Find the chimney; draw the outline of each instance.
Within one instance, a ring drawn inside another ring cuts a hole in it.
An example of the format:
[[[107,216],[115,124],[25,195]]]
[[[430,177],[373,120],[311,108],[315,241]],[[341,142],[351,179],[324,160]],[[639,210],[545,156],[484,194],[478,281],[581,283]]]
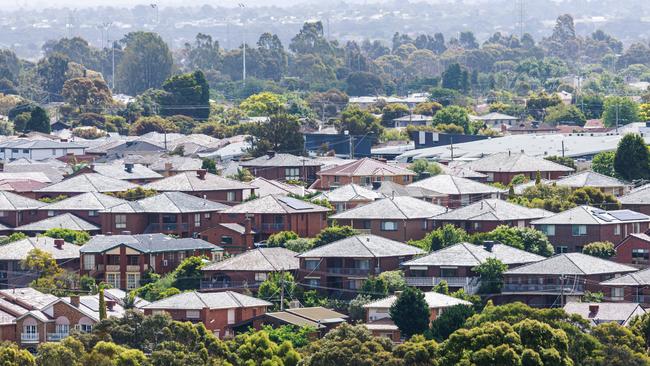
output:
[[[207,171],[206,169],[200,169],[195,173],[197,173],[197,177],[202,180],[204,180],[206,175]]]
[[[244,228],[245,226],[244,234],[247,235],[251,233],[252,231],[252,221],[251,219],[247,217],[244,222]]]
[[[275,157],[275,153],[276,155],[275,151],[270,150],[266,152],[268,153],[267,154],[269,158],[271,158]]]
[[[494,241],[488,240],[483,242],[483,245],[486,251],[491,252],[495,243]]]
[[[132,163],[125,163],[124,166],[124,170],[129,173],[132,173],[134,166],[134,164]]]
[[[167,172],[170,172],[173,168],[173,164],[170,162],[166,162],[164,166],[164,170]]]
[[[596,316],[599,310],[599,305],[595,304],[590,304],[589,307],[589,317],[591,318]]]
[[[79,307],[80,303],[80,299],[79,295],[71,295],[70,298],[70,302],[73,306],[78,307]]]
[[[108,311],[113,311],[114,307],[116,304],[117,303],[113,300],[107,300],[105,301],[106,305]]]
[[[63,247],[64,243],[64,239],[62,239],[56,238],[58,239],[54,239],[54,244],[55,248],[60,249]]]

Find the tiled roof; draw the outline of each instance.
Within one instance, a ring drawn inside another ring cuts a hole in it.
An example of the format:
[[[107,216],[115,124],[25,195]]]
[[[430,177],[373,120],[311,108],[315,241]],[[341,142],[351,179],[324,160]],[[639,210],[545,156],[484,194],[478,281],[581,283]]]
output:
[[[38,172],[0,172],[0,180],[30,180],[37,181],[43,183],[51,183],[52,181],[45,173],[36,171]]]
[[[108,192],[116,192],[123,191],[137,187],[137,185],[123,180],[110,177],[96,173],[88,173],[75,176],[37,190],[37,192],[45,193],[52,192],[56,193],[60,192],[65,193],[94,192],[99,192],[103,193]]]
[[[99,231],[100,228],[70,213],[63,213],[65,214],[58,215],[45,219],[17,227],[13,229],[16,232],[31,232],[35,231],[40,232],[55,228],[61,228],[82,231]]]
[[[338,322],[343,321],[348,318],[348,316],[337,312],[327,308],[319,306],[309,307],[287,309],[286,312],[314,321],[322,323]]]
[[[485,120],[483,121],[490,120],[518,120],[519,118],[512,116],[496,112],[492,112],[485,115],[479,116],[471,116],[470,118],[473,120]]]
[[[180,191],[184,192],[201,191],[214,191],[229,190],[250,189],[255,188],[247,184],[231,179],[208,173],[205,174],[205,178],[201,179],[196,172],[183,172],[142,186],[147,189],[153,189],[159,191]]]
[[[216,251],[223,251],[223,249],[201,239],[189,238],[175,238],[159,233],[154,234],[124,235],[108,235],[110,236],[99,235],[92,237],[91,240],[80,248],[80,253],[100,253],[123,244],[142,253],[150,253],[180,251],[193,250],[202,250],[204,249]]]
[[[0,260],[14,260],[18,261],[26,258],[27,254],[34,249],[39,249],[51,254],[55,260],[70,259],[79,258],[79,246],[74,244],[65,242],[60,249],[54,245],[55,239],[47,237],[35,237],[31,238],[27,238],[9,243],[2,246],[2,250],[0,252]]]
[[[612,303],[602,302],[598,303],[578,302],[568,302],[563,309],[569,314],[577,314],[595,325],[606,322],[615,322],[621,325],[627,325],[632,318],[645,314],[647,312],[637,303],[625,303],[620,302]],[[593,313],[592,309],[597,309]]]
[[[480,179],[488,177],[486,174],[480,173],[463,166],[464,165],[450,165],[438,164],[444,174],[446,174],[469,179]]]
[[[395,196],[397,197],[380,199],[362,206],[359,206],[332,216],[331,219],[416,219],[431,218],[440,214],[447,212],[447,208],[415,198],[407,196]]]
[[[46,294],[29,287],[17,288],[0,290],[0,297],[19,304],[24,307],[26,306],[36,310],[40,310],[57,301],[60,301],[58,297],[50,294]]]
[[[561,225],[566,224],[595,225],[600,225],[635,222],[646,222],[650,221],[650,216],[630,210],[616,210],[606,211],[598,208],[582,205],[556,214],[548,217],[531,222],[536,225],[547,224]]]
[[[189,310],[201,310],[205,308],[212,309],[229,309],[251,307],[272,306],[270,302],[250,296],[231,291],[219,292],[201,292],[193,291],[179,294],[157,301],[143,307],[145,309],[166,309]]]
[[[405,176],[403,175],[413,176],[416,174],[412,171],[393,164],[384,163],[370,158],[364,158],[345,164],[331,167],[316,173],[321,176],[327,175],[348,176]]]
[[[0,211],[32,210],[46,205],[45,203],[6,191],[0,191]]]
[[[422,250],[413,246],[374,235],[358,235],[345,238],[299,254],[298,257],[303,258],[321,258],[334,257],[357,258],[370,258],[393,257],[423,254]]]
[[[348,184],[330,191],[321,193],[313,199],[326,199],[331,202],[367,201],[372,201],[382,197],[379,193],[360,186],[355,184]]]
[[[245,202],[224,210],[223,213],[243,213],[266,214],[300,213],[321,212],[329,212],[327,208],[294,198],[280,195],[270,195]]]
[[[575,188],[584,187],[600,187],[604,188],[615,187],[623,187],[627,184],[615,178],[591,171],[585,171],[565,177],[556,181],[556,184]]]
[[[95,172],[106,176],[123,180],[152,179],[162,178],[162,175],[141,164],[133,164],[131,172],[127,171],[125,164],[118,162],[107,164],[95,164],[93,168]]]
[[[174,156],[159,156],[156,160],[152,162],[149,168],[155,171],[162,172],[166,170],[166,165],[167,163],[171,164],[171,171],[196,171],[202,168],[202,160],[200,159],[188,157]]]
[[[481,264],[488,258],[495,258],[508,265],[536,262],[544,259],[544,257],[519,249],[503,244],[494,244],[489,252],[484,246],[467,243],[458,243],[433,252],[425,256],[403,263],[404,266],[475,266]]]
[[[486,194],[495,194],[504,192],[504,190],[485,184],[473,180],[451,175],[440,174],[429,178],[415,182],[409,185],[409,187],[418,187],[446,195]]]
[[[518,195],[522,195],[527,188],[537,185],[535,180],[532,180],[525,183],[522,183],[514,186],[514,193]],[[544,179],[540,179],[540,184],[544,185],[548,185],[553,183],[553,181]]]
[[[248,184],[257,188],[256,192],[256,196],[261,197],[269,195],[286,195],[293,194],[301,196],[304,196],[308,190],[303,187],[284,183],[278,181],[272,180],[267,179],[262,177],[258,177],[248,183]]]
[[[542,209],[525,207],[499,199],[486,199],[454,210],[436,217],[435,221],[451,221],[460,220],[483,221],[501,221],[524,220],[529,220],[542,218],[554,215],[554,213]]]
[[[646,286],[650,285],[650,267],[636,272],[631,273],[618,277],[607,280],[600,283],[601,285],[610,286]]]
[[[626,265],[580,253],[564,253],[543,260],[538,262],[529,264],[509,270],[505,274],[514,275],[585,275],[606,274],[634,272],[638,269]]]
[[[33,192],[48,185],[48,183],[45,183],[34,180],[28,179],[4,180],[0,179],[0,191],[28,192]]]
[[[634,189],[627,194],[623,196],[619,197],[619,201],[623,204],[635,205],[644,204],[650,204],[650,184],[647,184],[640,187]]]
[[[171,191],[162,193],[153,196],[144,198],[137,201],[125,202],[107,209],[103,212],[118,213],[136,213],[140,212],[147,213],[181,213],[204,212],[210,212],[221,211],[231,207],[226,205],[190,195],[182,192],[175,192]]]
[[[94,210],[98,211],[110,208],[127,202],[125,200],[115,197],[97,192],[88,192],[82,194],[73,196],[63,200],[49,204],[41,208],[41,210]]]
[[[312,327],[316,329],[325,328],[325,326],[315,321],[310,320],[288,312],[284,311],[280,312],[268,312],[264,314],[267,317],[273,318],[278,320],[281,322],[293,325],[300,327]]]
[[[284,248],[261,248],[253,249],[221,261],[209,264],[203,267],[201,271],[243,271],[266,272],[271,272],[283,270],[297,270],[299,267],[299,261],[296,255],[297,253]]]
[[[554,172],[573,172],[573,169],[565,166],[539,157],[535,157],[520,153],[502,152],[504,153],[496,153],[468,163],[464,165],[467,168],[481,172],[509,172],[514,173],[538,171],[543,172],[553,171]]]
[[[323,164],[313,159],[294,155],[291,154],[277,153],[274,156],[266,155],[250,160],[240,162],[240,166],[245,167],[291,167],[314,166],[320,166]]]
[[[424,292],[425,299],[430,309],[444,308],[459,305],[472,305],[471,302],[460,299],[454,297],[431,291],[429,292]],[[388,309],[394,304],[397,299],[396,294],[388,297],[371,302],[362,306],[367,309],[371,308]]]

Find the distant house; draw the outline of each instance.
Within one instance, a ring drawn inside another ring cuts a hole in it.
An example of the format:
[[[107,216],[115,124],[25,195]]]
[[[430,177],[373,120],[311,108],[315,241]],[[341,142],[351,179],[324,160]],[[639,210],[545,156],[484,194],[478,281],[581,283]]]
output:
[[[177,191],[206,199],[212,201],[232,205],[242,202],[254,193],[255,187],[249,185],[235,180],[208,173],[203,169],[196,172],[183,172],[142,186],[146,189],[152,189],[161,192]]]
[[[555,180],[572,173],[575,170],[566,166],[538,157],[529,156],[522,153],[504,152],[490,155],[468,163],[464,165],[467,168],[487,175],[487,182],[497,182],[508,185],[514,176],[521,174],[532,180],[536,179],[537,172],[539,172],[542,179],[546,179]]]
[[[515,125],[511,127],[504,126],[503,131],[507,133],[512,135],[519,134],[549,134],[558,133],[559,129],[555,126],[545,123],[534,121],[529,122],[519,122]]]
[[[579,206],[574,208],[531,222],[534,227],[546,234],[558,253],[575,252],[582,252],[583,246],[596,241],[609,241],[616,245],[630,234],[646,232],[650,227],[650,216],[629,210],[616,210],[608,211],[588,206]]]
[[[511,127],[521,120],[520,118],[496,112],[492,112],[485,115],[479,116],[470,116],[470,121],[477,121],[483,123],[487,127],[496,130],[501,131],[503,126]]]
[[[650,268],[627,274],[621,276],[606,280],[599,284],[603,287],[603,291],[606,297],[616,302],[626,302],[641,303],[645,307],[650,306]]]
[[[151,161],[138,161],[155,172],[167,177],[184,172],[195,172],[202,169],[202,160],[197,158],[188,157],[172,155],[172,156],[163,154],[163,155],[156,156],[155,160]]]
[[[51,229],[57,229],[57,228],[74,230],[77,231],[85,231],[92,235],[97,234],[101,231],[100,227],[84,220],[70,213],[66,213],[54,216],[27,224],[12,228],[16,232],[21,232],[30,235],[34,235],[43,233]]]
[[[384,196],[374,191],[355,184],[349,184],[334,189],[330,191],[324,192],[313,198],[316,199],[325,199],[335,207],[335,212],[342,212],[373,201]]]
[[[396,128],[405,128],[408,126],[428,126],[432,125],[433,121],[433,117],[424,115],[414,114],[410,114],[399,118],[393,119],[395,129]]]
[[[51,197],[55,197],[60,195],[71,196],[89,192],[97,192],[101,193],[118,192],[124,191],[138,187],[136,184],[123,180],[96,173],[89,173],[74,176],[57,183],[46,186],[35,191],[37,198]]]
[[[122,163],[118,162],[117,163],[101,164],[92,164],[87,168],[91,171],[110,177],[128,181],[132,183],[141,184],[145,184],[156,180],[163,179],[162,175],[141,164],[136,164],[129,162]]]
[[[451,289],[463,289],[469,293],[476,293],[480,284],[479,275],[473,271],[473,268],[481,264],[489,258],[496,258],[511,268],[543,260],[544,257],[500,243],[486,242],[484,246],[467,243],[458,243],[430,253],[424,256],[402,263],[405,273],[406,280],[408,285],[429,290],[444,280]]]
[[[264,314],[272,303],[267,301],[231,291],[219,292],[209,292],[205,293],[193,291],[183,293],[159,300],[143,307],[145,315],[149,315],[165,313],[169,314],[174,321],[189,321],[195,323],[203,323],[207,329],[219,338],[234,335],[234,327],[243,327],[246,323],[252,325],[253,319]]]
[[[615,196],[621,196],[626,193],[629,186],[624,182],[618,179],[611,177],[590,170],[567,176],[556,181],[555,184],[562,186],[568,186],[574,189],[589,187],[596,188],[607,194],[611,194]]]
[[[222,289],[226,288],[245,289],[255,289],[260,284],[268,278],[269,274],[273,273],[286,272],[295,274],[299,267],[299,261],[296,257],[297,253],[287,249],[279,247],[271,248],[258,248],[250,250],[226,259],[204,266],[201,270],[204,279],[201,283],[201,289]]]
[[[358,235],[336,241],[313,249],[298,255],[300,266],[298,277],[305,286],[313,288],[331,295],[349,297],[362,286],[364,280],[371,276],[375,276],[386,271],[398,270],[400,263],[425,252],[416,247],[374,235]]]
[[[446,207],[453,208],[461,207],[484,199],[501,197],[506,191],[501,189],[472,180],[452,175],[440,174],[411,184],[408,187],[415,187],[432,192],[430,200],[435,203]]]
[[[314,188],[326,190],[344,185],[353,183],[364,186],[370,186],[373,182],[388,181],[392,181],[396,183],[405,185],[412,182],[415,173],[399,166],[382,162],[368,158],[364,158],[350,163],[324,169],[316,174],[320,177],[313,185]]]
[[[632,233],[615,246],[616,254],[614,258],[615,262],[631,265],[640,268],[646,268],[650,266],[650,235],[643,233]]]
[[[624,209],[627,209],[645,214],[650,216],[650,183],[639,187],[632,190],[624,196],[619,197],[619,201]]]
[[[267,312],[260,317],[254,320],[254,329],[260,329],[266,325],[277,327],[285,325],[289,325],[297,327],[309,327],[315,329],[314,336],[322,337],[330,330],[347,321],[349,317],[347,315],[322,307],[319,306],[315,307],[311,307],[291,308],[284,311],[276,312]]]
[[[447,208],[414,198],[406,196],[397,196],[390,198],[384,198],[331,216],[331,220],[336,220],[339,225],[348,225],[362,232],[380,236],[390,239],[404,242],[423,238],[431,229],[430,219],[447,211]]]
[[[631,320],[638,316],[643,316],[647,311],[638,303],[627,303],[597,302],[593,303],[587,302],[569,302],[563,307],[564,311],[571,315],[575,314],[590,322],[592,326],[612,322],[624,326],[628,326]]]
[[[43,204],[37,211],[37,219],[31,221],[41,220],[62,214],[69,213],[97,226],[101,226],[100,212],[125,203],[125,200],[98,192],[87,192],[67,198],[63,200],[49,204]]]
[[[69,154],[76,155],[83,155],[87,147],[73,142],[66,142],[43,139],[32,139],[18,138],[16,139],[11,139],[0,142],[0,160],[13,160],[23,158],[38,160],[63,157]]]
[[[205,256],[211,259],[220,258],[223,249],[200,239],[184,238],[177,239],[161,234],[145,234],[143,235],[126,235],[96,236],[79,249],[81,260],[80,275],[88,275],[106,283],[115,288],[131,290],[140,286],[140,279],[145,272],[150,271],[160,274],[170,273],[185,259],[194,256]]]
[[[307,193],[312,191],[306,189],[302,186],[294,185],[281,182],[276,180],[272,180],[260,177],[258,177],[247,183],[256,188],[255,195],[258,197],[263,197],[269,195],[292,195],[303,196]]]
[[[315,160],[305,157],[282,153],[269,152],[269,154],[250,160],[240,162],[240,166],[249,170],[255,177],[262,177],[267,179],[289,181],[302,181],[311,183],[317,179],[316,173],[320,171],[321,163]]]
[[[100,156],[107,156],[121,158],[129,155],[138,154],[153,154],[167,152],[164,144],[158,144],[151,141],[146,141],[141,139],[139,140],[129,140],[125,141],[123,140],[111,141],[104,144],[87,149],[86,153],[91,155]]]
[[[19,226],[37,219],[37,209],[46,205],[46,203],[35,200],[13,193],[5,191],[0,191],[0,224],[12,227]]]
[[[225,253],[232,255],[241,253],[254,248],[255,236],[256,232],[252,230],[252,224],[250,219],[244,220],[243,224],[235,223],[214,223],[207,229],[200,232],[200,236],[202,239],[214,244],[218,245],[224,249]]]

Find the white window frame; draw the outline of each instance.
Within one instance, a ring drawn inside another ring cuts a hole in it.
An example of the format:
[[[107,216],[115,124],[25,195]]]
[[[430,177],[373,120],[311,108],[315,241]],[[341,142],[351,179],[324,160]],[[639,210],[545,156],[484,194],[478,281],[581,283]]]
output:
[[[84,254],[83,260],[84,264],[84,270],[94,270],[96,267],[95,259],[95,255],[93,254]]]
[[[617,301],[625,300],[624,299],[624,288],[620,287],[615,287],[613,288],[612,289],[611,296],[612,300]]]
[[[380,229],[381,227],[381,231],[397,231],[398,229],[398,225],[396,221],[392,221],[386,220],[388,221],[382,221],[381,224]]]
[[[587,234],[587,225],[575,224],[573,224],[572,227],[572,236],[586,236]],[[575,233],[574,228],[578,227],[577,234]]]
[[[189,319],[200,319],[200,310],[186,310],[186,318]]]
[[[120,273],[118,272],[107,272],[106,275],[106,282],[114,288],[120,288]]]
[[[619,236],[621,235],[621,226],[620,224],[616,224],[614,228],[614,235]]]
[[[235,323],[236,317],[235,309],[228,309],[227,312],[227,324],[230,325]]]
[[[300,180],[300,169],[298,168],[285,168],[285,179],[288,180]]]
[[[126,274],[127,280],[127,290],[131,290],[135,289],[139,286],[140,278],[140,273],[128,273]]]
[[[549,224],[545,225],[540,225],[540,231],[546,235],[547,236],[555,236],[555,225]]]
[[[194,216],[194,226],[201,226],[201,214],[199,213],[195,213]]]
[[[127,227],[126,222],[126,215],[124,214],[118,214],[116,215],[115,216],[115,228],[120,229],[125,228]]]
[[[268,274],[266,273],[262,273],[258,272],[256,273],[255,274],[255,281],[261,282],[265,281],[268,277]]]
[[[228,191],[227,194],[227,201],[230,202],[234,202],[236,199],[236,193],[233,191]]]

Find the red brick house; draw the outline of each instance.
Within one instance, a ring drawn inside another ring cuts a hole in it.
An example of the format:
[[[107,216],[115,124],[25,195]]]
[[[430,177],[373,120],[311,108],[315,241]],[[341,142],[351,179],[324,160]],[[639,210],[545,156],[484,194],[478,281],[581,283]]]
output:
[[[439,227],[449,224],[462,228],[469,233],[484,232],[488,232],[493,230],[500,225],[506,225],[516,227],[530,227],[530,221],[554,215],[553,213],[542,209],[524,207],[510,202],[498,199],[486,199],[454,210],[437,216],[433,218],[434,226]]]
[[[111,208],[120,205],[127,203],[125,200],[101,193],[97,192],[87,192],[67,198],[63,200],[42,206],[37,211],[36,220],[31,221],[41,220],[66,213],[72,214],[88,222],[98,226],[102,224],[100,216],[100,212]]]
[[[451,175],[441,174],[410,184],[408,187],[413,187],[432,192],[432,202],[450,208],[456,208],[465,206],[483,199],[494,198],[499,198],[506,193],[504,190],[472,180]]]
[[[330,191],[321,193],[313,199],[325,199],[335,207],[335,212],[339,213],[356,207],[362,205],[372,202],[377,199],[384,197],[377,192],[360,186],[355,184],[349,184],[334,189]]]
[[[579,188],[590,187],[596,188],[607,194],[611,194],[618,197],[623,195],[628,191],[629,185],[626,183],[616,178],[608,176],[589,170],[567,176],[556,181],[555,184],[562,186],[567,186],[574,190]]]
[[[327,218],[328,208],[283,195],[270,195],[239,204],[222,211],[220,217],[220,222],[244,223],[246,219],[250,219],[253,231],[255,231],[257,240],[265,240],[272,234],[282,231],[293,231],[301,237],[315,237],[327,224]]]
[[[247,161],[242,161],[238,164],[243,168],[248,169],[254,176],[274,180],[286,181],[290,180],[297,181],[302,181],[310,183],[314,182],[317,178],[316,174],[320,171],[322,163],[310,158],[281,153],[269,152],[269,154]]]
[[[163,234],[144,234],[142,235],[128,235],[96,236],[80,248],[81,264],[80,274],[93,277],[100,281],[104,281],[115,288],[131,290],[140,286],[140,279],[146,271],[162,274],[171,272],[185,259],[192,256],[204,256],[211,260],[220,257],[223,250],[219,247],[200,239],[186,238],[177,239]]]
[[[96,173],[87,173],[85,174],[75,175],[61,181],[36,190],[34,193],[38,199],[46,197],[52,198],[62,195],[70,197],[76,195],[89,192],[96,192],[103,193],[124,191],[138,187],[136,184],[123,180],[106,176]]]
[[[100,234],[101,228],[70,213],[62,213],[64,214],[57,215],[27,224],[13,228],[13,232],[22,232],[29,236],[34,236],[56,228],[68,229],[78,231],[86,231],[91,235]]]
[[[556,253],[581,252],[584,246],[590,243],[598,241],[609,241],[616,245],[630,234],[646,232],[650,227],[650,216],[629,210],[619,210],[605,211],[601,209],[588,206],[579,206],[572,209],[544,218],[530,222],[534,227],[546,234],[549,240],[556,249]]]
[[[615,247],[616,253],[615,257],[613,258],[616,262],[633,266],[639,268],[646,268],[650,266],[650,236],[644,233],[633,233],[629,235]]]
[[[385,163],[380,161],[369,158],[364,158],[352,162],[324,169],[316,174],[320,177],[311,187],[323,190],[327,190],[351,183],[363,186],[370,186],[373,182],[390,181],[403,185],[410,184],[413,180],[415,173],[398,165]]]
[[[422,250],[413,246],[374,235],[358,235],[334,242],[299,254],[300,264],[298,275],[299,282],[308,287],[312,287],[333,296],[353,297],[355,291],[360,289],[365,279],[378,275],[383,272],[397,270],[402,262],[412,259],[416,255],[425,254]]]
[[[247,323],[252,324],[253,319],[265,313],[272,303],[239,293],[230,291],[220,292],[208,292],[204,293],[195,291],[183,293],[154,302],[143,307],[145,315],[168,313],[175,321],[189,321],[195,323],[201,322],[210,331],[220,338],[234,335],[234,327],[241,326]]]
[[[603,287],[603,291],[607,299],[616,302],[630,302],[639,303],[646,307],[650,306],[650,269],[645,269],[639,271],[630,273],[622,276],[613,278],[602,282],[599,284]]]
[[[250,250],[229,258],[206,265],[201,269],[204,279],[201,283],[201,289],[215,289],[234,288],[241,289],[245,288],[254,289],[267,279],[270,273],[286,271],[295,275],[299,267],[299,259],[296,257],[297,253],[287,249],[279,247],[271,248],[258,248]]]
[[[252,229],[251,220],[245,220],[243,224],[233,223],[217,223],[207,229],[200,232],[200,237],[204,240],[217,245],[223,248],[226,254],[232,255],[241,253],[254,248],[254,239],[255,233]]]
[[[566,166],[538,157],[533,157],[522,153],[505,152],[489,155],[477,160],[469,162],[463,166],[477,172],[482,173],[487,175],[487,182],[497,182],[508,185],[514,176],[522,174],[532,180],[536,179],[537,172],[539,172],[542,179],[556,180],[571,173],[575,170]]]
[[[399,196],[397,197],[380,199],[362,206],[358,206],[352,209],[330,216],[340,225],[348,225],[362,232],[380,236],[390,239],[403,242],[421,239],[431,230],[431,219],[436,216],[448,211],[447,208],[408,196]]]
[[[129,162],[119,161],[116,160],[109,163],[101,164],[94,163],[89,165],[74,173],[73,175],[92,173],[97,173],[105,176],[122,180],[137,184],[145,184],[156,180],[163,179],[162,175],[141,164],[137,164]]]
[[[234,205],[242,202],[254,193],[255,187],[249,185],[235,180],[208,173],[203,169],[194,172],[183,172],[142,186],[146,189],[152,189],[161,192],[181,192],[216,202],[230,205]]]
[[[0,191],[0,224],[10,227],[15,227],[38,220],[37,209],[47,204],[45,203],[13,193],[5,191]]]
[[[622,208],[631,210],[645,214],[650,216],[650,184],[646,184],[631,191],[623,196],[619,197],[619,201],[622,205]]]

